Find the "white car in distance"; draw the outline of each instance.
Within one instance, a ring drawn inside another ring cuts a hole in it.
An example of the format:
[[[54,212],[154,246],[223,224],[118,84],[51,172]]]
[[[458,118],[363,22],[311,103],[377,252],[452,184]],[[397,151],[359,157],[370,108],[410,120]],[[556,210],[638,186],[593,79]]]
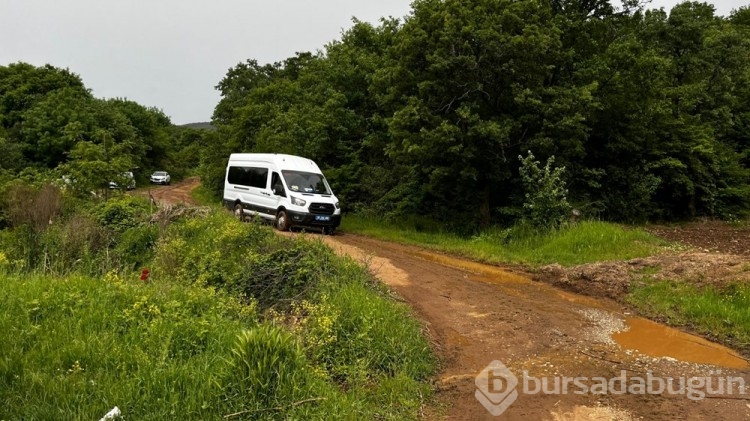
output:
[[[150,177],[150,182],[154,184],[169,185],[171,181],[171,178],[167,171],[155,171]]]

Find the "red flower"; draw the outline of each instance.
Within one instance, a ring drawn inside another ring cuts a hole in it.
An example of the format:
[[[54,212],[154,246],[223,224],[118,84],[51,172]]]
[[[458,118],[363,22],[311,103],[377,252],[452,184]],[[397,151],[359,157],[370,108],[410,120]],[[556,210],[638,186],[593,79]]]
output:
[[[143,268],[140,276],[140,280],[145,282],[148,281],[150,274],[150,272],[148,268]]]

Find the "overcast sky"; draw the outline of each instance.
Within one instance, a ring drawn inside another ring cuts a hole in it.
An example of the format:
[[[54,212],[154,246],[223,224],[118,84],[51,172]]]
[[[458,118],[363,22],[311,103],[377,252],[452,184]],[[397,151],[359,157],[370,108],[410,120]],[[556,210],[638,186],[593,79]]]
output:
[[[229,68],[248,59],[256,59],[262,64],[283,60],[300,51],[316,51],[332,40],[339,39],[342,31],[350,27],[352,17],[376,24],[381,17],[402,17],[410,13],[410,0],[212,0],[0,0],[0,66],[20,61],[40,66],[48,63],[80,75],[85,85],[99,98],[123,97],[164,111],[175,124],[208,121],[220,97],[214,87],[224,76]],[[727,15],[731,10],[748,3],[738,0],[713,1],[719,15]],[[671,8],[677,0],[654,0],[649,8]]]

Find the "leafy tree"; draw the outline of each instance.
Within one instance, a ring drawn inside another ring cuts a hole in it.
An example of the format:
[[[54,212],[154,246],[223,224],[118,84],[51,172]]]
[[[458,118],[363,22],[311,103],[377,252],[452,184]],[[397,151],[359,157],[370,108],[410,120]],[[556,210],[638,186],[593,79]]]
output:
[[[61,166],[72,182],[72,186],[81,194],[86,195],[93,191],[108,191],[108,185],[110,181],[121,181],[120,185],[125,185],[124,180],[121,180],[123,172],[127,171],[134,166],[130,156],[122,145],[115,144],[111,133],[99,128],[96,133],[97,143],[89,141],[81,141],[77,143],[70,153],[71,161]]]
[[[545,87],[555,53],[560,48],[559,31],[549,25],[551,10],[538,2],[483,1],[468,3],[456,1],[428,1],[414,2],[414,16],[407,21],[390,51],[391,65],[379,74],[380,100],[387,110],[390,140],[385,154],[398,162],[408,162],[416,164],[427,200],[441,204],[452,203],[453,211],[475,213],[484,224],[489,222],[493,199],[504,194],[503,187],[513,175],[513,169],[507,157],[539,130],[538,105],[549,92]]]
[[[61,69],[48,65],[37,67],[24,63],[16,63],[5,66],[0,66],[0,125],[11,133],[11,137],[14,137],[24,119],[23,114],[38,102],[45,99],[47,95],[58,90],[67,89],[76,91],[83,95],[89,94],[79,76],[72,73],[66,69]]]

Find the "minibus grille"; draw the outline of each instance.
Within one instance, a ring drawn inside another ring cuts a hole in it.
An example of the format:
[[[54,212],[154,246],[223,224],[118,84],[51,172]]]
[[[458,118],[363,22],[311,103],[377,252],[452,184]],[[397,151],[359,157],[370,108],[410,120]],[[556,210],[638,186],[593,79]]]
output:
[[[314,214],[331,215],[333,214],[335,209],[333,204],[325,203],[311,203],[309,209],[310,213]]]

